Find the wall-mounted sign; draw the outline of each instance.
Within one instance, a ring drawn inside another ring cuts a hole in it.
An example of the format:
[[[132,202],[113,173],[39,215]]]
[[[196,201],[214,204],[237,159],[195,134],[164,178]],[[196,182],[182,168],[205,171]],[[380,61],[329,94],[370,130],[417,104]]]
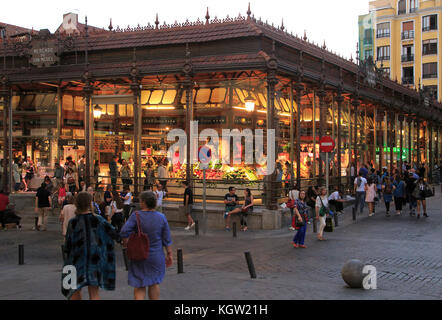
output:
[[[109,131],[113,131],[114,127],[114,124],[111,122],[95,122],[94,128],[96,129],[94,130]]]
[[[64,123],[63,121],[64,126],[71,127],[78,127],[83,128],[84,126],[84,122],[83,120],[65,119],[64,118]]]
[[[176,118],[168,117],[146,117],[142,119],[143,126],[144,125],[162,125],[160,124],[169,125],[174,125],[177,123],[177,119]]]
[[[30,130],[31,136],[48,136],[48,129],[46,128],[33,128]]]
[[[57,122],[56,119],[33,119],[31,120],[27,120],[25,123],[25,125],[35,127],[35,126],[40,127],[55,127],[57,126]]]
[[[59,58],[57,55],[57,44],[56,40],[46,40],[34,39],[31,44],[30,55],[30,63],[35,66],[40,67],[48,67],[58,62]]]
[[[210,117],[198,117],[194,120],[198,121],[198,124],[203,125],[208,125],[221,124],[225,124],[226,122],[226,117],[224,116],[214,116]]]
[[[83,146],[85,145],[85,141],[83,140],[59,140],[59,146],[63,147],[64,146],[69,146],[73,147],[78,146]]]

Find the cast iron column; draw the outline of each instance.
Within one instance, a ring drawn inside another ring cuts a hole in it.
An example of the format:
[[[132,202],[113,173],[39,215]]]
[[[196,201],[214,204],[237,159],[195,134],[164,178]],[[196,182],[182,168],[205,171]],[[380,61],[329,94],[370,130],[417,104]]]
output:
[[[419,165],[421,161],[420,154],[420,123],[419,119],[416,119],[416,140],[417,144],[416,149],[416,159],[417,165]]]
[[[294,134],[295,130],[294,125],[294,102],[293,93],[294,89],[293,85],[293,81],[291,81],[289,91],[290,89],[290,141],[289,146],[290,144],[290,185],[293,186],[294,184],[294,161],[295,155],[294,157],[295,152],[294,149],[295,145],[294,140]],[[297,143],[297,149],[299,149],[299,145]],[[299,111],[299,106],[298,109]]]
[[[92,136],[93,128],[93,119],[91,107],[91,97],[93,93],[93,88],[90,82],[91,82],[89,72],[86,72],[83,77],[85,84],[83,88],[83,94],[85,110],[85,143],[86,175],[86,185],[90,187],[90,181],[92,170],[94,156],[93,153],[93,134]]]
[[[335,100],[337,103],[338,108],[337,115],[338,120],[337,118],[338,123],[337,128],[337,155],[336,160],[337,158],[338,174],[338,181],[339,181],[338,185],[341,185],[342,181],[341,180],[342,173],[341,154],[341,122],[342,104],[344,100],[344,98],[341,93],[341,91],[339,91],[337,96],[336,96]]]
[[[300,153],[301,145],[301,110],[302,110],[301,106],[302,102],[301,99],[303,94],[304,86],[300,83],[299,82],[296,86],[296,100],[297,110],[296,117],[297,115],[296,122],[296,152],[297,168],[297,172],[296,174],[297,178],[297,182],[298,188],[301,188],[301,157]]]
[[[404,128],[403,125],[404,119],[404,115],[400,114],[398,118],[400,125],[400,159],[399,166],[400,166],[399,170],[402,174],[403,171],[402,169],[403,167],[403,132]]]
[[[192,76],[193,70],[190,57],[190,52],[188,44],[186,44],[186,62],[183,68],[184,81],[183,84],[186,96],[186,140],[186,180],[189,184],[191,183],[193,171],[191,150],[191,122],[193,119],[193,85]],[[182,152],[182,150],[179,151]]]
[[[267,135],[270,130],[275,130],[275,159],[277,159],[278,149],[278,139],[275,128],[275,110],[274,106],[275,92],[275,87],[278,82],[276,76],[276,69],[272,68],[269,68],[267,79],[268,100],[267,119]],[[281,189],[281,185],[277,186],[276,179],[276,170],[270,175],[266,175],[266,185],[265,190],[266,198],[266,207],[269,209],[275,209],[276,205],[276,200],[278,193]],[[270,148],[267,146],[267,150]]]
[[[428,146],[429,152],[429,168],[428,177],[430,182],[433,182],[433,170],[434,166],[433,159],[434,159],[433,154],[433,131],[432,124],[428,122],[429,138]]]
[[[327,92],[326,94],[326,92],[322,87],[317,93],[319,99],[320,109],[320,114],[319,135],[319,139],[320,141],[324,135],[325,137],[326,127],[326,115],[328,111],[326,99]],[[320,160],[319,163],[318,185],[322,185],[325,183],[323,178],[324,176],[322,160]]]
[[[354,153],[355,174],[356,175],[358,174],[358,170],[357,153],[357,135],[358,111],[358,107],[360,104],[360,102],[357,98],[352,100],[352,104],[354,108]]]
[[[141,173],[141,149],[142,127],[142,109],[140,103],[139,104],[141,91],[140,88],[140,84],[137,78],[137,72],[134,68],[132,71],[132,79],[131,88],[133,95],[134,122],[134,179],[134,195],[137,197],[140,191]]]
[[[390,158],[390,176],[394,175],[393,174],[394,162],[393,160],[394,156],[393,148],[394,149],[396,138],[395,132],[396,128],[395,121],[395,117],[394,113],[389,113],[390,122],[391,128],[389,136]]]
[[[411,167],[412,157],[412,121],[409,117],[407,120],[408,124],[408,162]]]
[[[380,127],[379,134],[379,145],[380,143],[379,150],[379,171],[383,172],[382,171],[383,165],[383,161],[384,141],[384,129],[382,125],[382,123],[385,117],[384,116],[384,110],[380,109],[377,113],[377,119],[376,119],[380,125],[378,126]]]
[[[9,102],[10,98],[10,90],[7,84],[7,78],[2,76],[1,83],[2,85],[0,91],[0,95],[3,99],[3,141],[4,139],[3,148],[3,183],[2,187],[4,191],[12,192],[12,187],[9,183],[10,179],[10,175],[8,173],[12,174],[9,169],[9,165],[8,160],[11,161],[9,158],[9,151],[8,128],[8,123],[12,123],[12,121],[8,121],[8,115],[10,104]]]

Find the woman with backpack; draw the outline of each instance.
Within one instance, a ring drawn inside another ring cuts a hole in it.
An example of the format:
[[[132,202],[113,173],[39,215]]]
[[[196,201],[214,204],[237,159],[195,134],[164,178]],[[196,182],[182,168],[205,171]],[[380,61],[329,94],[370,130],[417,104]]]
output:
[[[426,182],[423,177],[421,177],[416,181],[416,186],[413,192],[413,195],[417,201],[417,219],[420,219],[420,209],[422,206],[423,210],[423,216],[427,218],[428,216],[426,212],[426,192],[429,188],[428,184]]]
[[[395,188],[389,177],[388,176],[384,178],[384,182],[382,186],[383,196],[386,209],[386,215],[387,217],[390,216],[390,204],[393,200],[393,193]]]
[[[374,200],[376,196],[376,186],[371,178],[370,178],[365,186],[365,202],[367,202],[369,211],[369,217],[370,217],[374,215]]]
[[[156,197],[154,193],[149,191],[145,191],[140,194],[140,206],[141,210],[130,216],[129,219],[123,227],[120,234],[123,239],[123,246],[127,246],[129,236],[140,228],[141,232],[147,235],[148,239],[149,247],[146,259],[138,261],[132,260],[129,265],[128,280],[128,284],[134,288],[134,296],[135,300],[144,300],[146,295],[146,287],[148,287],[148,296],[150,300],[158,300],[160,297],[160,284],[164,279],[166,268],[171,266],[173,261],[171,244],[172,242],[169,225],[165,216],[161,213],[156,211]],[[165,256],[164,249],[167,251]]]

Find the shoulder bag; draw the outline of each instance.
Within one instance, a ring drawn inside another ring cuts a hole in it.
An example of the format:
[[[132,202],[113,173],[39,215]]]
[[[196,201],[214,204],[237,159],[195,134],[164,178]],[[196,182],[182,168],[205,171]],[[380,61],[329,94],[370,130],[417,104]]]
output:
[[[142,261],[147,259],[149,255],[149,239],[147,235],[141,231],[141,225],[138,211],[136,212],[137,226],[137,232],[133,232],[130,236],[127,245],[127,254],[129,259],[135,261]]]

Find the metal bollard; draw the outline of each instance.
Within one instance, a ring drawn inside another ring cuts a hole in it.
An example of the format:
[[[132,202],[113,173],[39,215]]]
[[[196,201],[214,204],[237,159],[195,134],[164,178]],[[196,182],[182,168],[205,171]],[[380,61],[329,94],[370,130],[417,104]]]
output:
[[[177,273],[180,274],[184,273],[183,268],[183,254],[182,249],[178,249],[177,252],[177,263],[178,269]]]
[[[232,228],[233,232],[233,238],[236,238],[237,236],[237,225],[235,221],[233,224],[233,230]]]
[[[195,235],[198,236],[199,236],[199,222],[197,219],[195,222]]]
[[[339,224],[338,219],[339,221],[338,217],[338,215],[337,211],[334,215],[334,219],[335,227],[338,227]]]
[[[18,264],[20,265],[24,265],[24,245],[19,245],[18,250],[19,250],[18,255],[19,253],[19,260]]]
[[[256,273],[252,258],[250,252],[245,252],[245,256],[249,271],[250,275],[252,279],[256,279]]]
[[[352,213],[353,221],[357,220],[356,219],[356,210],[354,206],[352,209]]]
[[[125,268],[127,272],[128,270],[128,263],[127,248],[124,248],[122,249],[124,262],[125,264]]]

